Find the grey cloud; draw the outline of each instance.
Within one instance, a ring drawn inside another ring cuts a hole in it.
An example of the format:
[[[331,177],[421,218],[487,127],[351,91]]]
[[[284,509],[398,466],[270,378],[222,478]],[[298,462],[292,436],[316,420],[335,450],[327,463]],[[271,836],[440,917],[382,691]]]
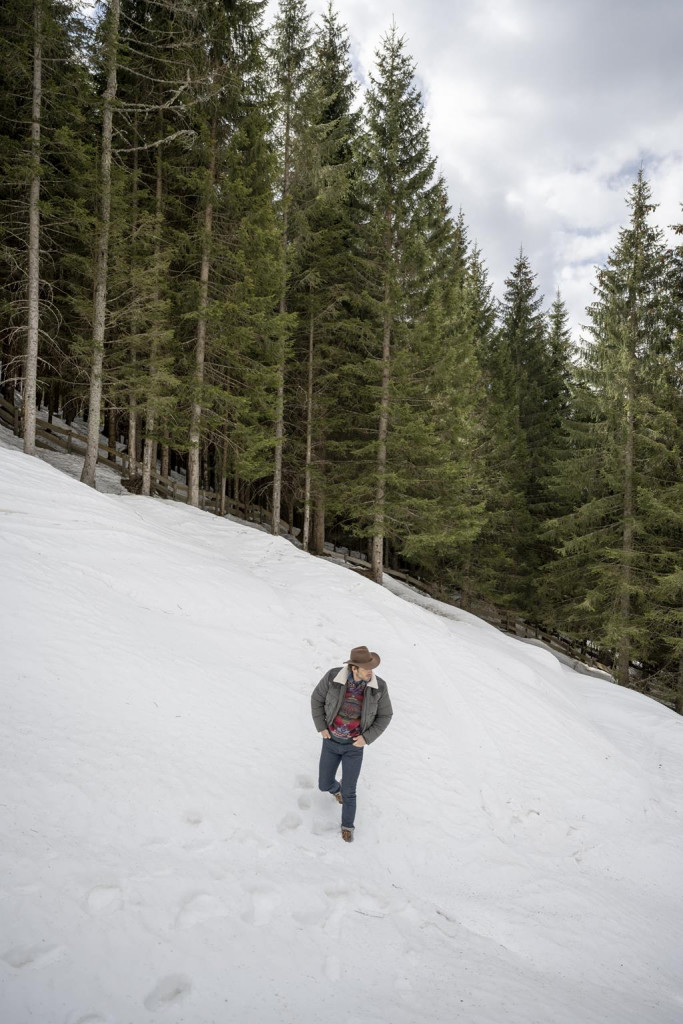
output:
[[[661,204],[655,219],[664,227],[681,218],[679,203],[683,200],[683,76],[679,47],[683,29],[683,5],[676,0],[461,0],[455,3],[444,0],[393,0],[393,14],[415,60],[440,167],[447,179],[453,207],[462,207],[472,235],[481,246],[499,294],[521,244],[529,255],[548,305],[558,285],[562,288],[575,326],[584,321],[584,308],[591,299],[592,265],[603,261],[627,217],[626,194],[641,162],[653,186],[654,200]],[[392,8],[356,0],[346,0],[338,10],[349,27],[356,63],[368,73],[378,43],[392,21]],[[313,0],[311,10],[322,11],[326,0]]]

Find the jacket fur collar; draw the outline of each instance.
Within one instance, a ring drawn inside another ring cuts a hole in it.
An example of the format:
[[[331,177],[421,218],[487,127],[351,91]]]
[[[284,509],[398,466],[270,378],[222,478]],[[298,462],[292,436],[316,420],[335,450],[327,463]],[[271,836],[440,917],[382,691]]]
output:
[[[332,681],[336,683],[344,684],[345,686],[348,675],[348,665],[344,665],[339,671]],[[366,685],[373,688],[378,689],[378,683],[374,671],[372,671],[371,677]]]

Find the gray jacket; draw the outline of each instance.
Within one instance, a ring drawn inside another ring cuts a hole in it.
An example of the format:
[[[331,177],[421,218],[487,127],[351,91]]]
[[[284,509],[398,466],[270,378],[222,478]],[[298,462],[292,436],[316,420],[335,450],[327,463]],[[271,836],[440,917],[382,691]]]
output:
[[[349,666],[345,665],[340,668],[333,668],[326,673],[314,689],[311,698],[311,707],[314,724],[318,733],[330,728],[341,707],[346,689]],[[361,715],[361,733],[367,744],[371,743],[386,729],[393,715],[393,711],[386,682],[373,673],[370,681],[366,684]]]

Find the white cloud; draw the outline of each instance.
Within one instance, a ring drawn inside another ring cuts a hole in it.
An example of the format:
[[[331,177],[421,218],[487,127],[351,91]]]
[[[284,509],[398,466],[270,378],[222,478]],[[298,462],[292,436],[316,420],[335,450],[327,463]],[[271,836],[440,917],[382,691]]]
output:
[[[628,216],[625,197],[642,162],[659,207],[654,218],[662,227],[683,220],[680,204],[683,200],[683,67],[678,46],[683,30],[683,4],[670,0],[497,0],[422,0],[395,0],[391,9],[362,0],[348,0],[338,8],[350,31],[355,60],[366,72],[374,63],[374,52],[393,15],[415,60],[439,166],[447,179],[453,208],[463,208],[470,232],[482,248],[498,292],[523,244],[549,305],[559,284],[575,326],[585,320],[583,309],[592,298],[593,264],[603,262]],[[326,0],[312,0],[310,9],[316,13],[326,7]]]

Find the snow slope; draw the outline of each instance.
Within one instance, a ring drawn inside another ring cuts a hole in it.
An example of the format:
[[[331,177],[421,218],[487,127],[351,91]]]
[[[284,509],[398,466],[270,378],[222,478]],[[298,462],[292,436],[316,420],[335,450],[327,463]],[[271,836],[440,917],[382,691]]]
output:
[[[683,1019],[683,719],[643,696],[570,671],[545,650],[520,644],[466,613],[437,614],[262,532],[175,503],[92,491],[45,463],[0,446],[0,620],[2,703],[0,722],[0,1021],[4,1024],[181,1024],[424,1024],[680,1024]],[[316,788],[319,741],[309,715],[309,693],[321,674],[362,642],[380,651],[396,714],[388,731],[366,751],[360,782],[355,843],[346,846],[338,837],[339,806]]]

